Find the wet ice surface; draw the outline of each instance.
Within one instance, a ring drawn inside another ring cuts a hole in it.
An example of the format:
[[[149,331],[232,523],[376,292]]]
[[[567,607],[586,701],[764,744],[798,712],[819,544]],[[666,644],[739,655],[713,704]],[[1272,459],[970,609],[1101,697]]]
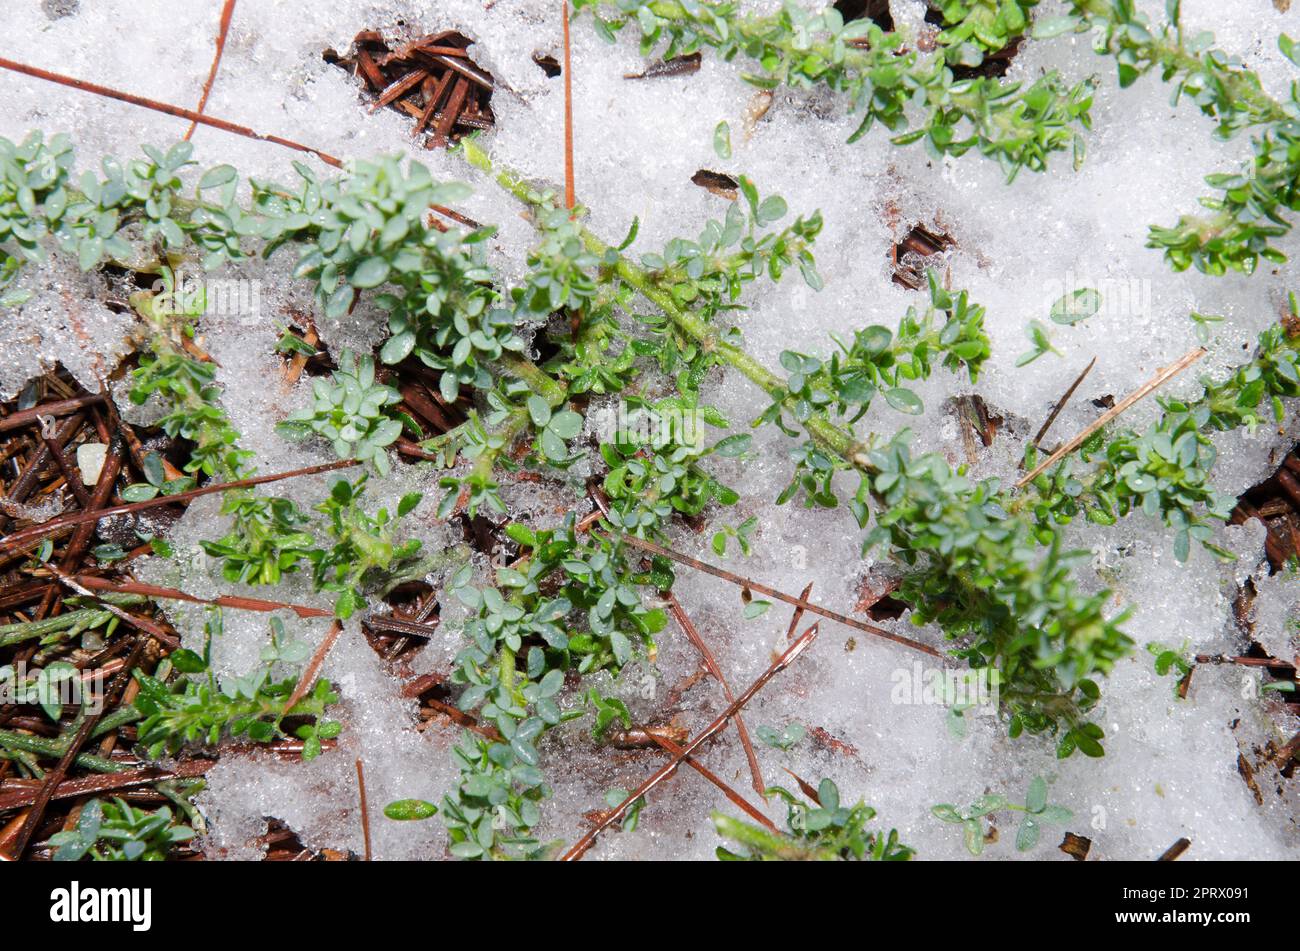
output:
[[[920,147],[894,148],[879,131],[846,146],[855,123],[829,95],[781,91],[749,130],[756,92],[739,78],[743,67],[706,56],[698,74],[630,83],[622,75],[645,68],[631,37],[608,47],[581,21],[573,30],[577,187],[597,232],[616,241],[639,216],[641,252],[725,214],[725,201],[689,181],[698,169],[751,176],[763,193],[781,193],[795,214],[821,208],[827,223],[816,250],[826,289],[815,295],[794,276],[751,295],[739,321],[752,354],[772,366],[783,348],[829,354],[828,332],[896,321],[921,296],[890,281],[889,248],[915,223],[947,232],[957,244],[944,258],[952,283],[986,306],[994,353],[978,386],[941,372],[917,389],[928,411],[914,420],[878,404],[860,425],[884,434],[910,424],[922,446],[968,462],[950,398],[977,391],[1005,422],[996,442],[974,458],[976,475],[1006,475],[1066,385],[1096,355],[1097,365],[1052,428],[1063,439],[1095,418],[1094,399],[1125,394],[1197,343],[1188,311],[1223,315],[1207,358],[1166,390],[1193,394],[1197,375],[1243,361],[1257,332],[1277,319],[1294,272],[1285,264],[1244,278],[1175,274],[1144,244],[1147,227],[1195,211],[1205,173],[1237,167],[1250,153],[1246,139],[1216,143],[1209,123],[1150,76],[1124,91],[1082,38],[1026,43],[1010,76],[1031,80],[1046,69],[1099,80],[1085,166],[1076,174],[1060,154],[1046,175],[1023,173],[1011,187],[978,155],[936,163]],[[1253,634],[1276,657],[1296,653],[1294,579],[1266,576],[1259,526],[1228,529],[1223,540],[1241,559],[1225,568],[1200,551],[1184,566],[1174,561],[1167,533],[1137,515],[1110,529],[1080,525],[1070,540],[1095,554],[1083,583],[1112,586],[1138,648],[1107,681],[1099,721],[1108,735],[1105,759],[1057,761],[1047,740],[1009,740],[988,720],[977,720],[963,740],[949,735],[941,706],[897,703],[894,688],[919,655],[827,621],[814,648],[760,694],[747,711],[749,727],[803,724],[810,735],[787,753],[758,745],[767,781],[833,776],[845,797],[865,797],[923,858],[964,857],[959,830],[930,816],[934,802],[968,803],[989,790],[1017,798],[1037,773],[1051,780],[1051,800],[1075,812],[1067,828],[1092,840],[1092,858],[1151,859],[1182,835],[1194,842],[1188,858],[1295,856],[1295,804],[1266,789],[1260,806],[1238,772],[1238,753],[1286,740],[1297,727],[1258,693],[1257,672],[1233,666],[1199,668],[1184,701],[1152,669],[1149,640],[1189,653],[1235,653],[1247,646],[1231,607],[1239,585],[1254,576]],[[350,77],[321,59],[363,28],[458,29],[477,40],[470,53],[496,77],[496,130],[485,139],[496,158],[548,183],[562,180],[562,85],[532,63],[533,52],[559,56],[558,4],[526,0],[373,3],[327,0],[309,5],[239,4],[207,112],[352,158],[397,151],[421,159],[442,177],[473,180],[460,160],[410,142],[410,121],[387,109],[370,115]],[[378,811],[392,798],[438,799],[455,779],[448,751],[457,731],[439,722],[417,732],[414,706],[352,624],[322,670],[341,690],[339,747],[310,764],[228,756],[211,773],[201,803],[211,822],[210,856],[251,857],[268,816],[287,822],[308,846],[362,851],[354,759],[365,761],[377,857],[442,857],[446,838],[440,822],[390,823]],[[221,3],[86,2],[64,17],[35,1],[12,4],[0,53],[161,100],[192,106],[207,75]],[[787,442],[769,430],[755,436],[756,460],[714,466],[744,499],[736,509],[712,514],[714,525],[760,516],[753,557],[729,567],[793,593],[812,580],[816,601],[849,612],[890,567],[859,555],[860,537],[847,513],[770,505],[788,477]],[[217,360],[226,409],[265,473],[329,460],[328,446],[282,440],[273,424],[310,397],[308,382],[287,386],[271,349],[281,326],[313,308],[285,253],[243,275],[264,281],[257,319],[208,321],[200,342]],[[54,263],[22,278],[36,293],[0,333],[0,396],[59,359],[92,390],[125,351],[129,321],[107,307],[101,282]],[[0,133],[15,139],[31,128],[73,132],[83,168],[101,154],[130,155],[137,141],[170,142],[185,122],[6,73]],[[662,761],[657,753],[600,749],[579,722],[556,731],[541,746],[555,794],[544,811],[543,837],[575,841],[610,787],[633,788]],[[707,813],[732,807],[697,774],[684,770],[656,791],[636,833],[605,833],[592,856],[708,858],[717,844]],[[746,623],[736,588],[683,571],[677,591],[737,692],[759,675],[782,645],[789,613],[778,609]],[[725,706],[719,687],[707,678],[665,704],[700,664],[694,648],[672,627],[663,636],[658,661],[612,686],[640,718],[701,728]],[[1274,44],[1278,32],[1300,33],[1300,17],[1260,0],[1232,4],[1183,2],[1188,29],[1211,28],[1280,94],[1295,75]],[[232,591],[198,556],[198,539],[220,537],[225,525],[211,499],[194,504],[175,529],[178,559],[147,563],[141,577],[204,595]],[[1283,428],[1220,436],[1219,487],[1236,494],[1271,471],[1298,436],[1293,414]],[[1077,327],[1052,327],[1055,354],[1016,370],[1028,319],[1042,319],[1065,283],[1101,288],[1108,307]],[[462,211],[499,227],[493,262],[506,279],[519,275],[533,233],[514,202],[480,181]],[[192,140],[203,165],[231,162],[247,175],[289,179],[291,152],[203,127]],[[434,518],[438,472],[399,463],[377,499],[420,488],[429,495],[410,522],[431,551],[460,542]],[[247,669],[267,638],[267,617],[229,612],[216,660],[223,672]],[[547,525],[580,503],[570,483],[508,490],[513,511]],[[704,395],[742,426],[766,401],[740,376],[714,371]],[[331,350],[373,345],[383,330],[364,306],[345,324],[317,323]],[[456,650],[457,608],[445,604],[440,635],[412,662],[411,673],[445,669]],[[743,754],[729,729],[701,758],[742,792],[750,785]],[[325,478],[277,485],[305,506],[323,496]],[[190,645],[201,637],[201,612],[168,607]],[[1005,814],[987,856],[1018,858]],[[733,158],[720,161],[711,144],[719,120],[731,125]],[[712,561],[707,538],[681,529],[676,547]],[[317,644],[329,622],[285,620],[295,635]],[[299,578],[271,597],[323,604]],[[1030,857],[1064,860],[1053,828]],[[1147,400],[1124,416],[1128,425],[1145,426],[1157,409]],[[915,7],[895,0],[897,20],[914,19]],[[1279,243],[1293,257],[1300,243],[1294,234]]]

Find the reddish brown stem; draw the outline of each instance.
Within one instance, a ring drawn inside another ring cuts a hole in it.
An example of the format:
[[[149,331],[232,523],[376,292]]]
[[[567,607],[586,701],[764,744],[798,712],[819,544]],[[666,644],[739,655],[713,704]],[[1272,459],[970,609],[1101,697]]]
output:
[[[168,496],[160,496],[139,502],[117,505],[90,512],[78,512],[18,531],[0,540],[0,551],[9,551],[67,528],[95,522],[113,515],[130,514],[165,505],[186,502],[199,497],[229,490],[242,489],[295,477],[318,474],[361,465],[357,460],[342,460],[337,462],[307,467],[287,472],[209,485]]]
[[[250,128],[225,120],[205,115],[196,111],[136,95],[0,57],[0,68],[6,69],[63,86],[87,92],[183,119],[255,140],[264,141],[316,156],[327,165],[340,168],[344,164],[339,158],[314,148],[276,135],[260,133]]]
[[[207,79],[202,89],[201,95],[196,107],[197,113],[203,113],[208,100],[218,72],[233,14],[236,0],[225,0],[219,24],[218,33],[215,40],[215,49],[214,56]],[[189,141],[198,124],[192,121],[182,137]]]
[[[623,542],[647,552],[664,557],[727,581],[743,588],[769,596],[801,608],[806,611],[936,657],[943,657],[939,651],[930,646],[822,607],[801,598],[786,594],[778,590],[677,552],[636,536],[623,534],[618,536]]]
[[[565,201],[567,209],[572,210],[576,205],[574,171],[574,147],[573,140],[572,79],[569,14],[568,4],[566,0],[562,4],[563,34],[564,129],[565,185]]]
[[[343,628],[341,621],[336,620],[311,658],[284,707],[282,712],[286,713],[307,695],[315,681],[327,655],[342,632]]]
[[[665,596],[669,609],[692,643],[700,653],[709,672],[720,684],[728,702],[734,702],[735,697],[714,656],[675,595],[670,590]],[[738,714],[735,719],[738,734],[747,759],[751,774],[752,786],[759,796],[765,798],[766,785],[763,780],[759,763],[742,716]]]
[[[717,734],[734,715],[741,709],[777,674],[797,658],[814,641],[819,627],[815,624],[802,635],[735,700],[707,727],[694,739],[672,757],[670,761],[653,774],[617,806],[610,810],[562,857],[563,862],[579,860],[591,846],[600,832],[622,817],[630,806],[674,772],[683,760],[708,739]]]
[[[358,780],[361,816],[364,841],[364,857],[367,862],[372,861],[372,846],[366,787],[362,760],[358,758],[355,762],[355,766]]]
[[[747,800],[710,770],[688,755],[683,761],[696,770],[700,775],[713,784],[734,804],[761,825],[773,832],[780,833],[776,826],[760,811]],[[671,740],[653,731],[646,731],[648,736],[658,745],[672,755],[676,756],[682,754],[682,748]]]
[[[278,610],[290,610],[303,619],[334,616],[330,610],[291,603],[229,595],[220,595],[214,598],[202,598],[177,589],[132,581],[114,581],[96,576],[78,575],[75,580],[88,589],[117,593],[142,595],[147,597],[261,612],[270,612]]]

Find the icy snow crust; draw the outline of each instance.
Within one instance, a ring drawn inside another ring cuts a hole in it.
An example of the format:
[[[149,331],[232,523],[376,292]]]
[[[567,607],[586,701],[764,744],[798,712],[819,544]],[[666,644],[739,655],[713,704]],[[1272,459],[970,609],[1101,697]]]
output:
[[[977,387],[943,372],[918,388],[928,412],[906,419],[879,402],[861,425],[884,434],[910,424],[922,447],[967,462],[950,398],[977,391],[1005,422],[997,440],[973,459],[976,476],[1013,474],[1021,448],[1069,382],[1094,355],[1098,363],[1052,430],[1061,440],[1095,418],[1094,398],[1123,395],[1196,343],[1188,311],[1224,315],[1201,371],[1246,360],[1255,334],[1275,320],[1295,273],[1289,264],[1248,277],[1175,274],[1143,243],[1147,227],[1195,210],[1205,174],[1237,167],[1249,155],[1248,141],[1214,142],[1210,123],[1150,77],[1123,92],[1084,38],[1026,43],[1010,74],[1030,81],[1046,69],[1099,78],[1086,164],[1078,173],[1058,154],[1048,175],[1025,173],[1011,186],[980,156],[935,163],[919,147],[894,148],[878,130],[847,146],[854,123],[831,96],[779,91],[763,118],[745,131],[754,90],[739,78],[743,67],[706,56],[697,75],[628,82],[645,64],[630,36],[609,47],[582,21],[573,28],[577,184],[596,231],[617,240],[639,216],[641,252],[724,214],[725,202],[689,181],[698,168],[751,175],[763,192],[783,194],[795,214],[822,208],[827,223],[816,249],[826,290],[814,294],[793,275],[774,288],[762,284],[739,319],[750,351],[771,366],[786,347],[828,355],[828,333],[896,320],[920,296],[891,283],[887,251],[914,222],[941,228],[958,242],[944,262],[953,283],[987,306],[993,356]],[[1009,740],[989,718],[976,719],[964,740],[948,733],[943,707],[894,703],[893,688],[920,655],[827,622],[815,647],[757,697],[746,713],[751,728],[797,722],[844,742],[838,750],[809,736],[788,753],[758,746],[767,779],[834,777],[845,797],[865,797],[923,858],[965,858],[959,830],[930,815],[934,802],[969,803],[988,790],[1019,798],[1036,773],[1052,781],[1050,798],[1075,812],[1068,829],[1093,840],[1090,858],[1152,859],[1182,835],[1193,840],[1189,858],[1294,858],[1297,809],[1269,788],[1260,807],[1237,772],[1237,755],[1297,729],[1256,693],[1253,671],[1235,667],[1201,667],[1181,702],[1141,646],[1152,640],[1186,652],[1234,652],[1245,646],[1230,607],[1238,584],[1255,575],[1257,637],[1278,657],[1296,654],[1294,581],[1266,576],[1260,525],[1225,529],[1224,540],[1241,558],[1226,569],[1200,551],[1179,566],[1165,531],[1139,515],[1108,529],[1079,525],[1072,541],[1095,552],[1093,583],[1112,586],[1138,647],[1104,685],[1105,759],[1057,761],[1048,740]],[[560,55],[559,4],[540,0],[274,3],[240,3],[207,112],[349,157],[404,152],[447,178],[473,180],[459,159],[411,144],[410,121],[388,109],[369,114],[352,79],[320,56],[328,46],[343,52],[358,29],[460,30],[477,40],[471,54],[496,77],[494,157],[552,183],[562,179],[562,85],[533,64],[532,53]],[[362,850],[353,759],[365,760],[377,858],[441,858],[446,837],[440,822],[392,823],[378,813],[393,798],[439,799],[455,778],[448,753],[457,729],[437,721],[417,732],[414,707],[352,623],[322,671],[341,688],[339,748],[307,764],[228,756],[211,773],[201,804],[212,826],[210,857],[254,858],[268,816],[286,821],[309,847]],[[50,4],[27,0],[7,5],[3,55],[191,107],[207,74],[221,4],[140,0]],[[811,580],[819,603],[852,611],[867,575],[878,585],[890,566],[859,556],[860,537],[847,513],[771,505],[789,474],[785,442],[771,427],[756,436],[754,462],[709,461],[745,500],[717,520],[760,516],[753,558],[730,567],[794,593]],[[285,387],[271,351],[279,324],[312,307],[285,254],[244,274],[264,279],[261,317],[251,325],[209,321],[202,342],[219,364],[226,408],[265,472],[329,460],[323,446],[285,442],[272,426],[311,396],[307,383]],[[124,353],[129,321],[106,308],[100,279],[53,264],[23,278],[37,294],[0,331],[0,388],[9,396],[58,358],[90,387]],[[19,139],[30,128],[73,133],[83,168],[103,154],[132,155],[137,142],[169,143],[185,130],[183,121],[5,73],[0,134]],[[632,788],[662,760],[656,752],[622,753],[594,746],[581,722],[555,731],[542,747],[555,797],[544,808],[543,838],[576,839],[610,787]],[[729,804],[696,773],[684,769],[654,795],[635,833],[606,832],[591,854],[603,858],[709,858],[718,843],[707,814]],[[782,609],[745,623],[735,588],[683,571],[676,591],[738,692],[768,664],[790,618]],[[1276,50],[1278,32],[1300,33],[1300,5],[1284,15],[1268,0],[1183,0],[1188,29],[1209,28],[1280,96],[1296,73]],[[177,559],[149,563],[144,578],[206,595],[230,589],[202,560],[196,542],[224,532],[214,498],[194,503],[176,530]],[[1076,327],[1053,327],[1056,355],[1015,370],[1029,319],[1042,318],[1065,284],[1138,292]],[[655,666],[636,665],[614,686],[639,720],[655,721],[671,689],[700,664],[690,643],[670,627]],[[1220,488],[1236,494],[1271,471],[1298,436],[1294,415],[1283,428],[1221,438]],[[462,211],[499,227],[493,262],[507,280],[518,274],[533,235],[515,203],[481,180]],[[289,179],[291,152],[200,126],[193,139],[202,165],[231,162],[246,175]],[[414,487],[429,494],[409,522],[432,551],[455,541],[433,515],[437,472],[400,463],[374,496],[392,502]],[[217,662],[224,671],[248,668],[267,636],[266,617],[229,612]],[[740,375],[715,371],[705,395],[742,427],[765,401]],[[516,512],[552,522],[578,502],[573,486],[558,482],[511,493]],[[363,308],[344,326],[317,321],[331,349],[374,345],[382,334],[374,314]],[[724,706],[720,688],[707,678],[684,694],[680,722],[698,730]],[[702,757],[740,790],[749,786],[743,755],[730,729]],[[440,633],[415,661],[415,672],[444,668],[457,649],[456,608],[448,604]],[[280,483],[277,490],[311,505],[326,489],[324,479]],[[732,128],[733,159],[721,162],[712,150],[713,128],[724,118]],[[191,644],[201,636],[201,615],[182,606],[172,616]],[[1005,820],[986,857],[1019,858]],[[675,546],[710,560],[707,536],[681,531]],[[317,643],[327,625],[284,618],[296,635]],[[1055,828],[1028,857],[1063,860]],[[292,580],[277,598],[319,604],[303,582]],[[1126,414],[1128,425],[1145,425],[1157,408],[1150,400]],[[894,0],[896,22],[916,22],[914,3]],[[1166,392],[1193,392],[1196,374],[1185,373]],[[1293,259],[1300,251],[1295,231],[1280,243]]]

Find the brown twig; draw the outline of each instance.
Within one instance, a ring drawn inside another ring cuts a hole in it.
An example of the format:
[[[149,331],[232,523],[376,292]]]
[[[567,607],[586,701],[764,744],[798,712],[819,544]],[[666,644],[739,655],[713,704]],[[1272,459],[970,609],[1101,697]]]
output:
[[[776,826],[758,809],[710,770],[692,757],[686,756],[683,761],[716,787],[734,804],[757,822],[773,832],[779,832]],[[672,755],[677,756],[682,753],[682,748],[678,744],[654,731],[646,731],[651,740]]]
[[[225,0],[219,24],[218,33],[216,37],[214,56],[207,79],[202,89],[201,95],[196,107],[197,113],[203,113],[205,108],[218,72],[232,18],[236,0]],[[188,141],[197,127],[197,123],[192,121],[182,138]]]
[[[359,790],[361,817],[364,841],[364,857],[367,862],[372,861],[372,849],[371,836],[366,787],[362,760],[358,758],[355,762]]]
[[[804,613],[804,608],[801,606],[796,606],[792,614],[791,620],[787,629],[786,640],[788,642],[793,639],[795,633]],[[800,596],[801,600],[807,601],[813,587],[813,582],[810,581],[803,590]]]
[[[1094,366],[1097,360],[1096,355],[1092,359],[1056,403],[1047,418],[1034,437],[1032,441],[1034,445],[1038,445],[1069,401],[1078,387]]]
[[[665,594],[665,599],[671,613],[701,655],[706,666],[710,673],[720,684],[728,702],[733,702],[735,697],[713,654],[675,595],[670,591]],[[753,787],[760,797],[765,798],[766,785],[763,780],[759,763],[742,716],[737,715],[736,720],[737,731],[749,765]]]
[[[569,11],[567,0],[562,1],[563,35],[564,127],[565,189],[566,208],[572,211],[576,205],[574,170],[574,162],[572,88]]]
[[[291,603],[229,595],[220,595],[214,598],[202,598],[177,589],[132,581],[116,581],[95,576],[79,575],[74,579],[86,588],[105,592],[142,595],[146,597],[260,612],[270,612],[278,610],[290,610],[302,619],[334,616],[330,610]]]
[[[1185,837],[1181,837],[1155,860],[1157,861],[1164,862],[1173,861],[1179,858],[1191,846],[1191,840]]]
[[[136,95],[0,57],[0,68],[8,70],[67,87],[87,92],[183,119],[255,140],[267,142],[316,156],[325,164],[338,168],[343,166],[342,160],[320,150],[276,135],[260,133],[250,128],[225,120],[205,115],[196,111]]]
[[[936,657],[944,656],[932,647],[817,605],[802,598],[796,597],[669,549],[647,540],[623,533],[620,538],[629,545],[659,556],[665,557],[719,578],[746,589],[772,597],[821,616]]]
[[[361,465],[357,460],[341,460],[332,463],[317,465],[275,474],[209,485],[168,496],[158,496],[152,499],[103,508],[96,511],[72,513],[22,530],[0,539],[0,551],[11,551],[23,545],[70,527],[98,521],[109,516],[133,513],[169,504],[187,502],[195,498],[223,491],[246,488],[296,477],[318,474]]]
[[[1172,364],[1159,370],[1153,377],[1128,396],[1104,413],[1077,435],[1063,445],[1016,483],[1016,488],[1021,488],[1031,482],[1041,473],[1049,468],[1066,455],[1074,451],[1090,436],[1134,404],[1194,363],[1208,352],[1204,347],[1195,347]]]
[[[195,760],[177,764],[173,769],[162,769],[156,766],[149,766],[118,772],[92,775],[60,782],[50,795],[51,801],[83,796],[117,792],[134,787],[175,779],[196,778],[203,775],[214,763],[204,760]],[[33,783],[29,785],[10,779],[0,791],[0,812],[32,805],[39,792],[39,784]]]
[[[815,624],[802,635],[705,729],[624,799],[622,803],[610,810],[572,847],[562,857],[562,861],[577,861],[591,847],[599,833],[623,816],[628,808],[666,778],[674,773],[682,761],[707,740],[718,733],[733,716],[741,709],[776,675],[796,659],[816,638],[819,626]]]
[[[314,653],[299,679],[292,693],[282,709],[282,713],[287,714],[310,690],[328,653],[343,630],[342,621],[336,620],[331,627]]]
[[[102,393],[94,393],[48,403],[22,410],[0,419],[0,433],[7,432],[40,421],[40,417],[57,417],[70,415],[86,407],[103,402],[107,397]]]
[[[174,649],[180,646],[178,638],[164,630],[152,620],[132,614],[109,602],[96,598],[91,590],[83,585],[75,578],[67,574],[51,563],[46,563],[46,567],[61,582],[79,595],[97,600],[103,608],[134,628],[152,637],[161,644]]]

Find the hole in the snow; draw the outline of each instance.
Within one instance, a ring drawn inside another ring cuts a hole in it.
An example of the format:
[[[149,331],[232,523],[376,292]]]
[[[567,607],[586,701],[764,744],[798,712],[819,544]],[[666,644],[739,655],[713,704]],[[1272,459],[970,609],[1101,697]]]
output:
[[[423,647],[439,623],[439,611],[437,593],[427,582],[415,580],[398,585],[382,599],[393,609],[388,615],[373,614],[363,621],[363,631],[371,648],[387,662],[404,661]]]
[[[909,607],[906,603],[889,595],[885,595],[867,608],[865,612],[869,618],[875,621],[897,620]]]
[[[916,224],[910,228],[899,242],[890,248],[890,256],[893,269],[893,283],[915,290],[926,284],[925,270],[936,263],[933,259],[955,246],[956,241],[937,228]]]
[[[1000,50],[985,54],[979,65],[975,66],[950,65],[955,81],[960,81],[978,77],[997,78],[1004,77],[1009,70],[1013,59],[1023,43],[1024,37],[1016,37]]]
[[[1024,40],[1023,36],[1014,37],[1003,49],[990,53],[986,53],[978,66],[949,65],[956,82],[977,77],[1003,77],[1009,69],[1012,60],[1019,50]],[[942,11],[932,6],[926,12],[924,21],[942,30],[945,26]]]
[[[1300,557],[1300,459],[1298,446],[1286,455],[1274,473],[1241,495],[1230,519],[1231,524],[1240,524],[1252,518],[1258,519],[1266,529],[1265,547],[1271,574],[1283,569],[1290,559]]]
[[[554,56],[535,52],[532,57],[533,62],[543,70],[547,78],[555,78],[560,76],[562,72],[561,65]]]
[[[838,0],[832,5],[841,14],[845,22],[866,18],[870,19],[885,32],[892,32],[894,28],[894,23],[889,7],[889,0]]]
[[[474,130],[492,128],[495,120],[489,104],[494,86],[493,77],[470,59],[467,48],[473,41],[457,31],[439,31],[391,47],[378,31],[366,30],[356,35],[350,56],[341,56],[332,50],[325,50],[324,60],[349,70],[365,88],[373,102],[372,111],[385,105],[415,119],[415,137],[423,135],[426,148],[443,147]]]

